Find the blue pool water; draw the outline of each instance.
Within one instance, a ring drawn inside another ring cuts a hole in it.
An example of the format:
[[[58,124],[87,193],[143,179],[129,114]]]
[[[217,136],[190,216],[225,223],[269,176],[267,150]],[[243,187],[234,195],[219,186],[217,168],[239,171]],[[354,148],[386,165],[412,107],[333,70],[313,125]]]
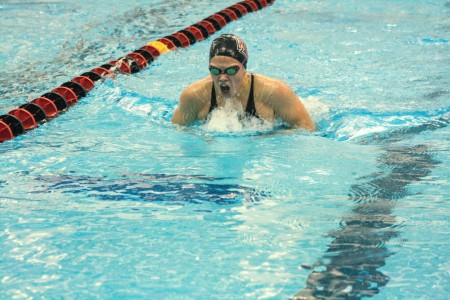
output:
[[[227,25],[220,33],[234,32],[247,41],[250,54],[249,71],[284,79],[303,100],[319,129],[315,134],[276,126],[240,126],[231,118],[219,118],[181,130],[169,122],[180,93],[189,83],[208,75],[207,55],[211,39],[162,55],[144,71],[101,82],[70,111],[26,134],[0,145],[0,298],[11,299],[137,299],[446,299],[450,293],[449,224],[450,216],[449,189],[450,4],[446,1],[312,1],[278,0],[274,5]],[[0,110],[2,114],[93,68],[194,23],[230,5],[236,1],[139,1],[113,8],[109,1],[29,2],[0,2],[0,65]]]

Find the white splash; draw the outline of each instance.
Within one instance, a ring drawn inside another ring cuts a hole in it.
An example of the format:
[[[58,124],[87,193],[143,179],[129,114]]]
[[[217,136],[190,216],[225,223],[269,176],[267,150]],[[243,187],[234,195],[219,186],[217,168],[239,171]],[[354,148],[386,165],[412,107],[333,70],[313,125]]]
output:
[[[269,130],[273,128],[274,124],[270,122],[257,118],[253,117],[246,117],[245,113],[240,105],[237,106],[232,104],[231,102],[227,102],[225,106],[216,109],[212,111],[206,122],[202,126],[202,128],[207,131],[220,132],[227,133],[231,132],[254,131]]]

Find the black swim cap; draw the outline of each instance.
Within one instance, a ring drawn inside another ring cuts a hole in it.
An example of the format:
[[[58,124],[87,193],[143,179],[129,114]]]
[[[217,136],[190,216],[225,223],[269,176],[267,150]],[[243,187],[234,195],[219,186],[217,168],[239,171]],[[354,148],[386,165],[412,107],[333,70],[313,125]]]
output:
[[[216,56],[227,56],[235,59],[238,61],[246,68],[248,56],[247,48],[245,43],[237,36],[232,34],[223,34],[213,40],[210,50],[210,60]]]

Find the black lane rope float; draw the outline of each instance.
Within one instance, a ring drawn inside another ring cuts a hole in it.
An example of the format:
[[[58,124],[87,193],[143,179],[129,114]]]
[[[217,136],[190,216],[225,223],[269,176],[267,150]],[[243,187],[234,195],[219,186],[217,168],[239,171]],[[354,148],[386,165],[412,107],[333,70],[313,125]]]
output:
[[[272,4],[277,0],[245,0],[228,7],[184,29],[154,41],[116,60],[111,61],[73,78],[60,86],[5,114],[0,116],[0,144],[37,127],[42,123],[49,121],[76,104],[80,98],[85,97],[93,88],[98,80],[104,77],[112,77],[119,73],[126,73],[131,74],[143,70],[159,56],[164,53],[179,48],[186,48],[195,43],[203,40],[221,29],[230,22],[237,20],[250,12],[255,12]]]

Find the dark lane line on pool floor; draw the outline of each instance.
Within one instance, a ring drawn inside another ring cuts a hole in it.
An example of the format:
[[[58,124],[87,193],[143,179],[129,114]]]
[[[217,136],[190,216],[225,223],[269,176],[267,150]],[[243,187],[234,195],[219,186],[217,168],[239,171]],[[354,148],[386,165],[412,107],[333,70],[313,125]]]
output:
[[[396,253],[386,246],[391,239],[399,237],[401,225],[397,224],[396,217],[392,212],[398,201],[410,195],[407,188],[410,184],[419,182],[430,174],[435,167],[442,162],[434,159],[429,146],[423,144],[412,146],[395,145],[395,142],[410,139],[414,136],[424,132],[437,130],[447,127],[450,122],[448,116],[444,116],[435,121],[393,131],[381,138],[375,139],[364,139],[360,144],[369,144],[369,141],[382,146],[386,152],[378,158],[379,172],[361,178],[364,182],[352,186],[349,192],[349,200],[356,202],[351,215],[342,218],[340,229],[328,234],[333,238],[326,251],[318,261],[311,266],[303,265],[303,268],[312,270],[307,279],[305,288],[294,295],[291,299],[359,299],[373,296],[381,292],[380,288],[387,285],[390,278],[377,269],[386,265],[386,259]]]

